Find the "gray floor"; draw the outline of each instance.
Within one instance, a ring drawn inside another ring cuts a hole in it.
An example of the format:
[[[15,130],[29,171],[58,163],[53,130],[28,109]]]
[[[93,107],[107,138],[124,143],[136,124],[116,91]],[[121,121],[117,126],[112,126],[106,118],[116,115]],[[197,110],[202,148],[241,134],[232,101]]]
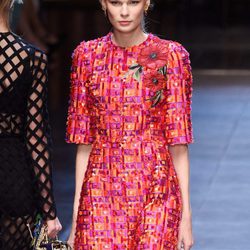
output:
[[[250,81],[250,75],[240,76],[226,75],[203,75],[194,73],[193,121],[196,143],[190,146],[191,164],[191,196],[193,212],[193,226],[195,241],[194,250],[243,250],[250,249]],[[64,227],[61,237],[66,239],[70,226],[74,186],[74,158],[75,146],[67,145],[63,142],[64,127],[60,124],[65,121],[63,119],[56,130],[55,147],[55,185],[56,197],[58,205],[59,215]]]
[[[250,76],[197,76],[195,79],[195,90],[193,108],[193,119],[195,132],[196,142],[191,148],[191,164],[192,168],[191,178],[192,186],[191,190],[193,211],[194,233],[196,241],[195,250],[237,250],[250,249],[250,97]]]

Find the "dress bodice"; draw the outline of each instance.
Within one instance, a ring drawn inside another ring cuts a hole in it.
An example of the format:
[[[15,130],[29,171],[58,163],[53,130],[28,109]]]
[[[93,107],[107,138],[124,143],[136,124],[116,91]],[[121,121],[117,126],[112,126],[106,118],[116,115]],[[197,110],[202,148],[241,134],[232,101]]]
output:
[[[163,40],[150,33],[144,42],[136,46],[125,48],[115,45],[111,40],[112,32],[106,36],[89,42],[82,42],[74,52],[71,79],[71,100],[69,110],[67,137],[67,142],[84,143],[91,143],[95,141],[125,142],[136,139],[165,141],[167,144],[188,143],[192,141],[191,116],[191,108],[192,80],[190,63],[187,51],[179,43]]]

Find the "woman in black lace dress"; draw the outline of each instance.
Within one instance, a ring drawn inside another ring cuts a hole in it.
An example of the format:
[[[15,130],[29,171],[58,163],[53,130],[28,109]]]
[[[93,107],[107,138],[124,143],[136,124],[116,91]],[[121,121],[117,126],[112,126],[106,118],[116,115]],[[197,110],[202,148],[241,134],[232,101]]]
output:
[[[61,225],[57,217],[52,188],[50,140],[47,109],[46,105],[47,93],[46,89],[47,79],[47,60],[45,54],[9,31],[8,24],[8,19],[10,8],[12,4],[12,0],[1,0],[0,3],[0,249],[9,250],[17,250],[30,249],[30,245],[31,239],[27,225],[30,224],[32,231],[34,228],[35,217],[39,214],[47,221],[49,236],[54,237],[61,229]]]

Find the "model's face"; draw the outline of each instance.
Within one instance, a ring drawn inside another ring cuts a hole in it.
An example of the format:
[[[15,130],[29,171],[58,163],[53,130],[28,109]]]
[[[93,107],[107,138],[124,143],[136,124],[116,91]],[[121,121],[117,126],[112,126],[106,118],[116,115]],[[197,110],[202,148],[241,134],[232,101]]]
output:
[[[109,20],[111,23],[114,29],[120,32],[128,33],[141,27],[142,22],[143,20],[144,12],[146,8],[150,4],[150,0],[102,0],[102,4],[104,9],[106,9]]]

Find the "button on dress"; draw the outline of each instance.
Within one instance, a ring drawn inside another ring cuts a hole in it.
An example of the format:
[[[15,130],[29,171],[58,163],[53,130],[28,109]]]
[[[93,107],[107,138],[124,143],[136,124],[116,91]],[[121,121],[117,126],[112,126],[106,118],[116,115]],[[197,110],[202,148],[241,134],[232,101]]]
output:
[[[83,144],[93,144],[82,186],[78,212],[75,242],[75,249],[80,250],[86,249],[97,250],[107,249],[132,250],[142,249],[159,250],[165,249],[174,250],[177,246],[179,225],[181,220],[182,204],[180,189],[178,180],[169,150],[169,145],[186,144],[193,142],[191,118],[192,77],[188,52],[179,43],[161,39],[150,33],[144,42],[138,45],[126,48],[115,45],[112,41],[112,32],[105,36],[91,41],[81,43],[73,53],[70,102],[68,112],[66,141],[70,143]]]

